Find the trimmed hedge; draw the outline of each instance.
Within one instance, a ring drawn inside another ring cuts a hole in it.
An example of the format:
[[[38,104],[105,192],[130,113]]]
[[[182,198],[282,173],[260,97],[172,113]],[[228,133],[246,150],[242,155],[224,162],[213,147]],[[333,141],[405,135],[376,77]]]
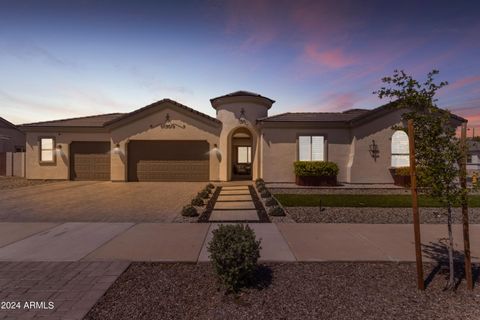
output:
[[[337,176],[339,171],[338,165],[336,163],[327,161],[295,161],[294,164],[294,169],[295,175],[300,177],[313,176],[317,176],[319,177],[324,176],[326,177]]]
[[[410,176],[410,167],[399,167],[395,168],[394,174],[397,176]]]

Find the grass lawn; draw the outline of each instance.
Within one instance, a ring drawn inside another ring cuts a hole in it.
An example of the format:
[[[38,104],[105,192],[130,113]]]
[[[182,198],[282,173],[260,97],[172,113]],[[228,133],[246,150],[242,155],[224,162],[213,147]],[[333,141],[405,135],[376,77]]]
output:
[[[309,194],[276,194],[275,197],[280,201],[283,206],[290,207],[315,207],[319,206],[330,207],[411,207],[411,195],[337,195],[331,194],[327,195]],[[425,196],[419,196],[419,205],[422,207],[442,207],[441,202]],[[472,195],[468,197],[469,203],[469,207],[480,207],[480,195]]]

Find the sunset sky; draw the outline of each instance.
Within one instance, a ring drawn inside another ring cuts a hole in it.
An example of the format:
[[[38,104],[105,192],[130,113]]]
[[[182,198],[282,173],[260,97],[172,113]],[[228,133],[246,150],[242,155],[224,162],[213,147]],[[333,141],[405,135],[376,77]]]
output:
[[[447,80],[451,84],[439,93],[439,105],[469,119],[469,126],[480,126],[480,1],[363,1],[243,0],[221,1],[40,1],[0,0],[0,116],[16,124],[113,112],[128,112],[163,98],[170,98],[210,115],[215,115],[208,99],[237,90],[250,90],[276,100],[270,114],[291,111],[340,111],[352,108],[372,108],[384,104],[371,93],[381,86],[381,77],[392,74],[394,69],[403,69],[422,81],[429,70],[440,69],[438,80]]]

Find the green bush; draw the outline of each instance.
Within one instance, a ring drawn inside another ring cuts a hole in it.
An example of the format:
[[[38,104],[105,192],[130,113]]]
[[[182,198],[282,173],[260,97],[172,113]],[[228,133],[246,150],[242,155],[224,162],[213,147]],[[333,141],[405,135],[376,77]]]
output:
[[[399,167],[395,168],[395,175],[398,176],[410,176],[410,167]]]
[[[206,192],[210,195],[212,192],[212,190],[207,187],[205,187],[202,191],[202,192]]]
[[[203,190],[197,194],[197,197],[204,198],[202,199],[207,199],[209,196],[209,192],[205,190]]]
[[[212,190],[216,187],[211,183],[207,184],[206,188],[210,189],[211,190]]]
[[[271,197],[271,193],[267,190],[265,190],[260,193],[260,194],[262,198],[269,198]]]
[[[267,199],[266,200],[265,202],[266,206],[270,207],[279,205],[278,204],[277,201],[272,197]]]
[[[257,186],[257,188],[258,192],[262,192],[268,189],[264,186],[266,185],[261,185]]]
[[[182,210],[182,215],[188,217],[194,217],[198,216],[198,212],[197,212],[196,208],[191,205],[186,205],[188,206],[184,206]],[[193,200],[192,201],[193,203]]]
[[[338,165],[336,163],[327,161],[295,161],[294,164],[294,171],[296,176],[336,176],[339,171]]]
[[[194,206],[203,206],[204,204],[204,200],[200,197],[198,196],[194,198],[191,201],[191,205]]]
[[[251,281],[254,274],[257,268],[257,262],[260,255],[260,241],[256,241],[254,231],[247,225],[236,224],[234,225],[220,225],[219,228],[213,231],[213,238],[208,245],[208,251],[215,271],[220,281],[226,288],[228,292],[237,292]]]
[[[285,213],[283,209],[279,206],[274,206],[270,208],[269,207],[268,213],[269,215],[274,216],[285,216]]]
[[[260,184],[264,184],[265,182],[263,179],[259,178],[255,180],[256,185]]]

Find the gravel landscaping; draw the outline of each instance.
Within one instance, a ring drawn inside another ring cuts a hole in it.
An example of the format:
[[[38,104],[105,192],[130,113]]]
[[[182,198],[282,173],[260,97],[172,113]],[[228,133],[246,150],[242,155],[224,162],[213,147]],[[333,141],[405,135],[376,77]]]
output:
[[[290,217],[297,223],[354,223],[377,224],[409,224],[413,223],[412,208],[378,208],[358,207],[354,208],[350,207],[325,207],[321,210],[317,207],[288,207],[287,210]],[[431,224],[445,224],[446,220],[445,209],[439,208],[420,208],[420,223]],[[469,208],[469,223],[480,223],[480,208]],[[454,223],[461,223],[461,208],[454,208]]]
[[[225,295],[218,286],[210,264],[180,264],[134,263],[110,288],[107,292],[88,313],[85,319],[480,319],[480,292],[478,287],[472,292],[467,291],[463,282],[455,292],[443,291],[447,275],[440,270],[429,284],[425,293],[417,291],[415,285],[415,264],[375,263],[301,263],[271,264],[264,266],[259,273],[257,285],[245,290],[239,296]],[[425,266],[426,276],[436,268],[433,264]]]
[[[28,180],[24,178],[18,177],[10,177],[0,176],[0,190],[6,190],[19,188],[44,184],[51,183],[55,182],[56,181],[48,180]]]
[[[398,188],[387,188],[383,189],[379,188],[336,188],[332,187],[328,188],[324,187],[325,188],[276,188],[272,187],[267,184],[268,188],[272,194],[410,194],[410,189]]]

